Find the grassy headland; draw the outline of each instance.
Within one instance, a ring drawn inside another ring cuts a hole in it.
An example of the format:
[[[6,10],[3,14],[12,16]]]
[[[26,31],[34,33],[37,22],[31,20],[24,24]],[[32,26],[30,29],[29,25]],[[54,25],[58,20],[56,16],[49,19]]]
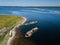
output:
[[[0,29],[6,27],[7,28],[17,24],[22,22],[23,20],[23,18],[19,16],[10,16],[4,15],[0,15]]]
[[[18,24],[19,23],[21,23],[25,20],[23,18],[19,16],[15,16],[5,15],[0,15],[0,30],[4,28],[5,27],[8,32],[8,30],[7,29],[12,27],[14,24],[14,26]],[[10,32],[5,33],[4,35],[0,35],[0,45],[5,45],[7,40],[9,36],[8,34]]]

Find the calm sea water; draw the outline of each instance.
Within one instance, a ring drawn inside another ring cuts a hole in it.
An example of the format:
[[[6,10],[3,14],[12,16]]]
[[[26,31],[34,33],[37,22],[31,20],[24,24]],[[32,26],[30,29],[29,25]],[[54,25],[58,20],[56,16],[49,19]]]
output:
[[[32,37],[29,38],[29,40],[33,41],[36,45],[52,45],[53,44],[53,45],[57,43],[58,44],[60,39],[60,8],[46,8],[46,7],[45,8],[40,8],[40,7],[9,7],[9,6],[5,7],[4,6],[0,6],[0,14],[10,14],[10,15],[25,16],[28,19],[27,22],[30,22],[30,21],[38,21],[38,23],[36,25],[30,25],[20,28],[22,29],[22,31],[25,34],[29,30],[35,27],[38,27],[39,28],[39,31],[36,32]],[[57,42],[58,42],[58,43]]]

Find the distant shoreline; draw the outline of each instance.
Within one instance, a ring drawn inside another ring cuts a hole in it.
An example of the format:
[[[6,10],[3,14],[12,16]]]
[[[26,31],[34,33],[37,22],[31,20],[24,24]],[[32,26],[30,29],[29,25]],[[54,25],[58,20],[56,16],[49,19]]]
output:
[[[60,6],[0,6],[1,7],[19,7],[26,8],[24,7],[31,8],[60,8]]]

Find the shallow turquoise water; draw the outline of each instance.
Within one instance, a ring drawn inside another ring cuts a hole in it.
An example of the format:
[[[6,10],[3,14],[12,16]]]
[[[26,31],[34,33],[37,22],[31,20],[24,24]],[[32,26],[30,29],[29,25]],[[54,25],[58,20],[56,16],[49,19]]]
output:
[[[46,45],[44,44],[48,45],[53,44],[51,43],[56,44],[58,42],[59,43],[60,37],[60,8],[45,8],[47,7],[44,8],[40,7],[42,8],[38,7],[10,7],[12,6],[8,7],[10,6],[4,7],[5,6],[0,6],[0,14],[7,14],[20,16],[24,16],[29,20],[26,22],[34,21],[38,21],[38,24],[34,25],[30,25],[23,27],[21,27],[22,31],[23,33],[24,31],[24,34],[29,30],[35,27],[39,27],[39,31],[35,33],[32,37],[29,38],[29,40],[31,40],[37,44],[38,45]],[[58,39],[58,41],[56,40]],[[56,43],[56,41],[57,41],[57,42]]]

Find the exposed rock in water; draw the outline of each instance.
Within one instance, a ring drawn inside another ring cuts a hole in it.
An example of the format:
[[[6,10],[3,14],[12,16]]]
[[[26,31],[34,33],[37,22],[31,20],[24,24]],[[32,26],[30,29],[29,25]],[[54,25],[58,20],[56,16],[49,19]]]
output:
[[[24,25],[33,25],[39,23],[36,21],[32,21],[34,22],[25,23]]]
[[[25,37],[28,38],[26,37],[30,37],[34,34],[32,33],[36,33],[38,30],[38,28],[36,27],[32,29],[27,32],[26,31]]]

